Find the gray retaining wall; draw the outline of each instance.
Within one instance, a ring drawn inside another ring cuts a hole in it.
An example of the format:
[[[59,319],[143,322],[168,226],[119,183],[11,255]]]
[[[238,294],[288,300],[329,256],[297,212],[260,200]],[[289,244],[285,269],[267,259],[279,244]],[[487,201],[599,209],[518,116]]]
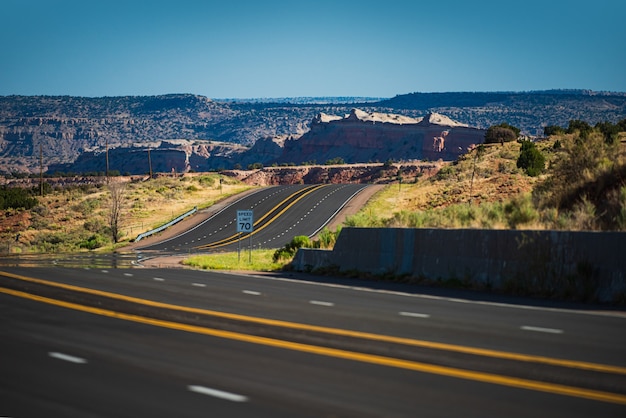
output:
[[[333,266],[343,272],[357,271],[380,275],[406,276],[431,281],[444,281],[455,280],[475,288],[501,289],[518,293],[609,302],[617,301],[626,302],[626,233],[614,232],[528,231],[506,230],[377,228],[343,228],[333,251],[307,250],[299,251],[293,263],[295,270],[308,270]]]

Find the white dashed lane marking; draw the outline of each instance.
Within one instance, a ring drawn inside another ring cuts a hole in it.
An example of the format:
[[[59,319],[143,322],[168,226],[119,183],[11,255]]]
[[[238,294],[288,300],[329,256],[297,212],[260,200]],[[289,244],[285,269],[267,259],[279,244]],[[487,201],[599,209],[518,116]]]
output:
[[[404,312],[399,312],[399,315],[402,316],[420,318],[430,318],[430,315],[428,314],[418,313],[410,312],[406,312],[402,311]]]
[[[57,352],[50,352],[49,355],[50,357],[61,360],[77,364],[84,364],[88,362],[85,359],[65,354]]]
[[[560,329],[548,328],[539,327],[531,326],[521,326],[520,328],[525,331],[541,332],[545,333],[558,334],[562,334],[564,331]]]
[[[248,398],[245,396],[229,392],[219,390],[207,387],[195,385],[191,385],[187,388],[193,392],[218,398],[234,402],[247,402]]]
[[[199,287],[206,287],[206,284],[200,283],[192,283],[192,286]]]
[[[261,295],[261,293],[257,291],[247,290],[243,290],[244,295],[245,294],[252,295],[257,295],[255,296]]]
[[[322,301],[312,300],[308,302],[311,304],[321,306],[327,306],[329,307],[334,306],[334,303],[330,302]]]

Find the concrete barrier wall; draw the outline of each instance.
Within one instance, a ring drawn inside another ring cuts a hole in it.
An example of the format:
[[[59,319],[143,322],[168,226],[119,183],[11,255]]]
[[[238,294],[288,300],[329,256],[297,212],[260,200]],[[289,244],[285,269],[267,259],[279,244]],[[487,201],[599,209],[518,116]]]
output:
[[[470,287],[508,290],[515,293],[610,302],[617,301],[626,302],[626,233],[618,232],[527,231],[507,230],[375,228],[343,228],[333,251],[324,254],[305,250],[298,253],[293,264],[296,269],[305,270],[333,266],[343,272],[357,271],[380,275],[406,276],[427,281],[441,281],[456,280]]]

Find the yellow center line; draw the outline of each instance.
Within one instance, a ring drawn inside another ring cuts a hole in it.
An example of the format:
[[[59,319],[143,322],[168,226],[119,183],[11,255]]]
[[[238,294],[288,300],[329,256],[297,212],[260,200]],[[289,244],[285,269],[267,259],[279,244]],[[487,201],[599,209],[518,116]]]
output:
[[[501,359],[533,363],[616,374],[626,375],[626,367],[532,355],[435,342],[378,334],[313,325],[264,318],[170,304],[119,294],[40,279],[0,271],[0,275],[15,279],[114,299],[153,307],[205,315],[258,324],[292,329],[304,331],[317,332],[340,336],[364,339],[381,342],[385,342],[417,347],[461,353]]]
[[[281,215],[299,201],[309,194],[325,186],[325,185],[309,186],[307,191],[295,199],[287,206],[263,225],[247,235],[251,236],[257,233],[272,223]],[[196,249],[211,248],[215,248],[231,244],[235,240],[240,236],[236,234],[229,237],[207,244],[195,247]],[[260,223],[281,205],[293,197],[307,188],[305,188],[294,193],[276,205],[262,217],[255,222],[254,225],[258,225]]]
[[[0,292],[10,295],[48,304],[107,317],[187,332],[211,336],[243,342],[308,353],[384,366],[397,368],[467,380],[568,396],[588,399],[596,401],[626,405],[626,396],[618,394],[530,380],[487,373],[472,371],[405,360],[382,356],[287,341],[209,328],[150,318],[67,302],[0,287]]]

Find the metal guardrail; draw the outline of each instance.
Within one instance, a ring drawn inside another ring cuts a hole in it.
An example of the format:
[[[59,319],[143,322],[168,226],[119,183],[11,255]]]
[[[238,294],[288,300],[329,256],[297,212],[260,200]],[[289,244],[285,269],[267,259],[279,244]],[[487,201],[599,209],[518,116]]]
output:
[[[177,223],[187,217],[197,212],[197,207],[194,207],[193,209],[179,216],[173,220],[167,223],[152,230],[139,234],[135,240],[137,242],[144,238],[145,238],[154,234],[162,231]]]

